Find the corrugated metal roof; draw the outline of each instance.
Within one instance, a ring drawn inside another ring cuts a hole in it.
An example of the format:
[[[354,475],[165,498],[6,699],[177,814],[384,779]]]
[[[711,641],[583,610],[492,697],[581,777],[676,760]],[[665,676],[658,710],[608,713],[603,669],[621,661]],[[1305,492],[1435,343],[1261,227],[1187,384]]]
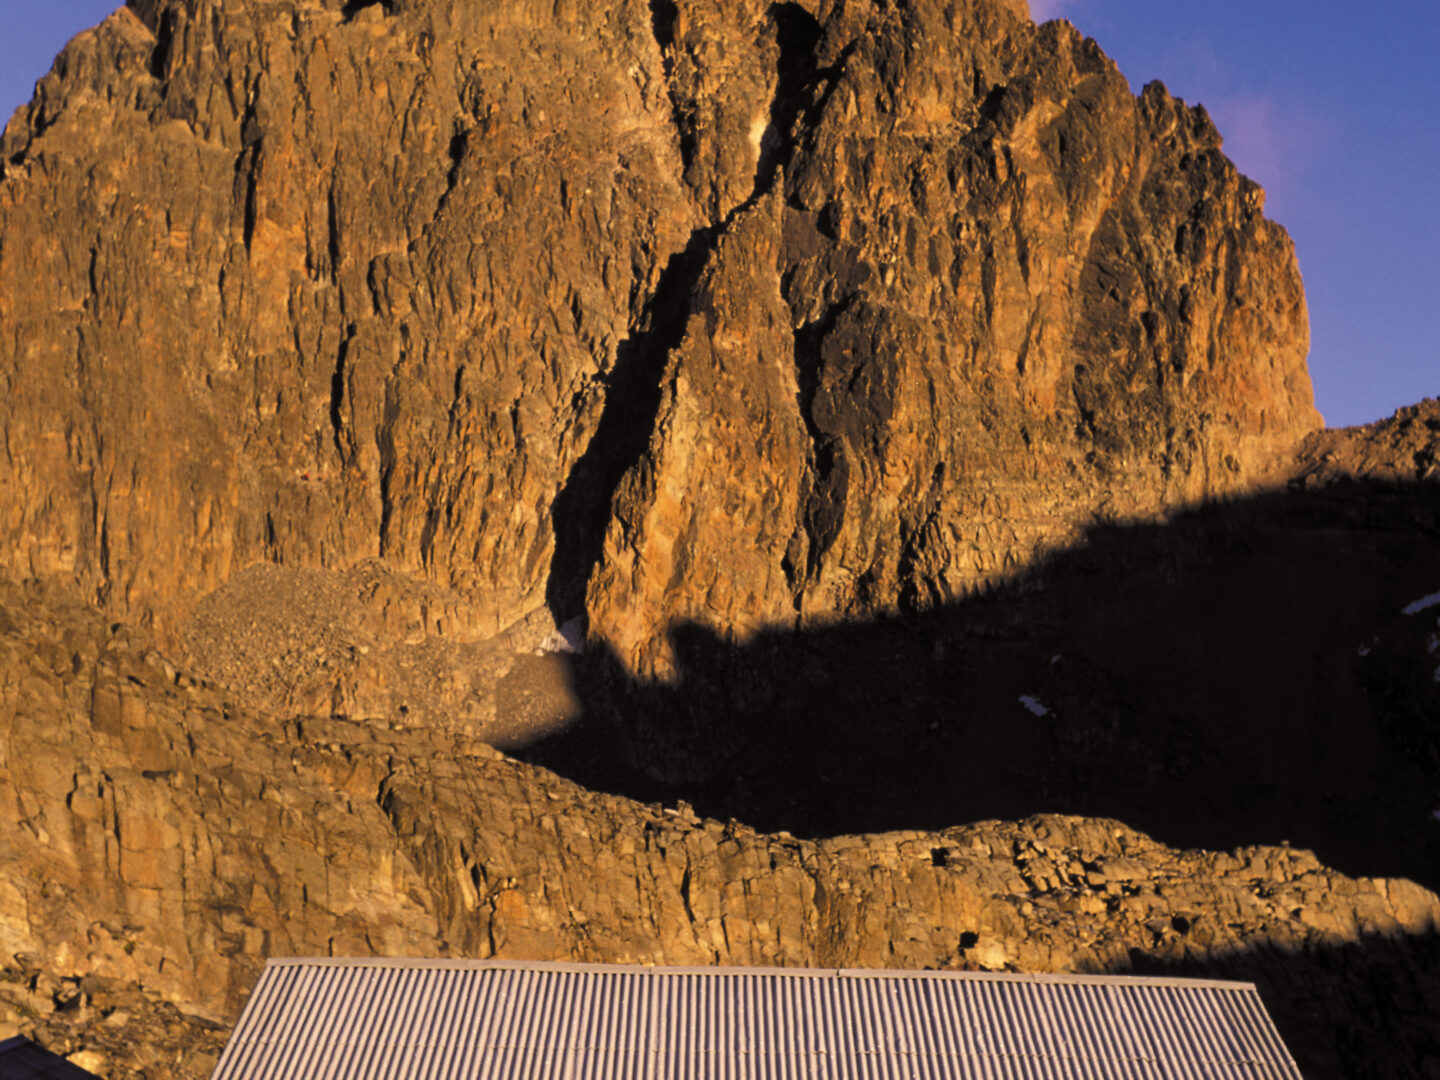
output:
[[[269,961],[211,1080],[525,1080],[959,1080],[963,1078],[1289,1078],[1301,1076],[1251,984],[1195,980],[981,973],[728,968],[672,968],[504,962],[290,959]]]

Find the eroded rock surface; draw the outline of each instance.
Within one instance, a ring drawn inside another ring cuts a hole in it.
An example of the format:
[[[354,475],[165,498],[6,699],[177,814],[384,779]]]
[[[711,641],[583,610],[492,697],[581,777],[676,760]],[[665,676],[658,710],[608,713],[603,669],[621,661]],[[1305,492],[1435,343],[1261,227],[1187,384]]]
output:
[[[1341,484],[1351,481],[1370,481],[1397,485],[1440,482],[1440,399],[1428,398],[1421,402],[1401,409],[1388,419],[1350,428],[1324,430],[1307,437],[1300,449],[1289,485],[1300,488]]]
[[[686,806],[645,805],[594,792],[505,757],[481,742],[431,730],[313,718],[283,722],[231,707],[127,630],[111,631],[99,613],[29,587],[0,588],[0,858],[15,871],[0,879],[0,952],[11,958],[0,982],[12,1025],[150,1077],[202,1075],[219,1026],[233,1022],[265,955],[455,955],[670,963],[1002,968],[1051,971],[1199,970],[1257,979],[1308,1076],[1340,1076],[1377,1064],[1391,1075],[1423,1069],[1440,1031],[1440,986],[1434,978],[1440,899],[1406,880],[1343,877],[1300,849],[1247,847],[1225,854],[1170,849],[1114,821],[1062,817],[809,841],[698,817]],[[146,1049],[122,1053],[119,1036]]]
[[[0,562],[14,573],[72,581],[111,611],[174,636],[202,598],[257,562],[347,572],[371,558],[464,600],[456,625],[495,635],[547,604],[558,622],[580,615],[640,674],[667,669],[666,627],[695,620],[728,634],[943,603],[1075,536],[1096,513],[1139,516],[1253,485],[1317,423],[1305,370],[1306,314],[1290,240],[1261,214],[1262,193],[1227,162],[1210,119],[1152,85],[1139,99],[1100,49],[1061,22],[1036,29],[1015,2],[948,0],[909,5],[617,2],[613,5],[138,1],[72,43],[4,134],[0,204],[5,453],[0,499]]]
[[[595,428],[607,374],[667,259],[693,228],[650,10],[638,0],[591,12],[588,5],[470,4],[378,5],[138,2],[72,43],[7,130],[0,183],[6,454],[3,563],[27,573],[71,578],[118,613],[173,629],[195,601],[255,562],[345,570],[378,555],[394,569],[461,589],[472,610],[466,621],[495,633],[542,605],[551,549],[550,503]]]
[[[1124,689],[1125,650],[1065,606],[1210,559],[1266,584],[1276,531],[1297,515],[1391,530],[1390,544],[1355,543],[1391,586],[1416,592],[1433,537],[1433,407],[1367,433],[1319,433],[1307,379],[1305,303],[1289,240],[1226,158],[1209,118],[1151,85],[1138,99],[1098,47],[1061,22],[1035,28],[1018,0],[466,2],[458,0],[136,0],[69,46],[0,139],[0,889],[0,1019],[114,1076],[203,1076],[266,955],[463,955],[657,962],[1209,972],[1257,979],[1309,1075],[1420,1074],[1440,1068],[1435,895],[1398,876],[1330,871],[1305,850],[1243,842],[1229,854],[1174,849],[1106,816],[1027,816],[1081,790],[1090,764],[1119,759],[1143,781],[1105,774],[1136,805],[1176,784],[1263,783],[1292,743],[1247,763],[1232,737],[1274,699],[1223,693],[1183,716],[1144,696],[1176,669],[1160,667]],[[958,789],[977,771],[1016,777],[1017,822],[802,838],[622,795],[616,773],[592,789],[499,753],[585,711],[622,720],[577,731],[653,782],[689,784],[740,819],[790,814],[772,782],[789,771],[797,797],[910,814],[907,760]],[[1282,726],[1310,767],[1413,761],[1382,806],[1423,813],[1416,778],[1439,774],[1424,619],[1397,611],[1369,621],[1356,690],[1376,711],[1348,713],[1358,743],[1338,748],[1299,717]],[[1138,546],[1103,542],[1114,522],[1162,522],[1206,499],[1239,497],[1295,477],[1304,501]],[[885,676],[805,728],[775,724],[775,676],[850,687],[857,660]],[[783,636],[823,643],[898,626],[884,650],[790,649]],[[1062,595],[965,614],[979,588]],[[877,763],[864,784],[822,775],[796,737],[846,769]],[[985,758],[1014,741],[1018,722],[1044,755]],[[1413,484],[1376,501],[1344,480]],[[1066,632],[1082,656],[1050,669]],[[1406,859],[1426,843],[1406,817]],[[744,742],[760,770],[731,768]]]
[[[1151,85],[1138,100],[1098,48],[1061,23],[1037,31],[1005,5],[918,5],[890,8],[824,7],[814,19],[789,4],[779,85],[770,112],[774,161],[762,163],[751,198],[722,223],[712,250],[679,270],[696,282],[673,327],[654,328],[639,348],[663,344],[662,389],[651,441],[622,479],[587,601],[592,629],[639,672],[666,671],[669,658],[654,626],[681,618],[742,639],[757,629],[940,604],[1033,561],[1101,512],[1129,518],[1256,484],[1297,436],[1316,425],[1303,365],[1307,320],[1288,238],[1261,216],[1262,193],[1227,164],[1211,121]]]
[[[468,733],[499,747],[524,746],[569,727],[583,710],[569,687],[569,667],[560,657],[584,646],[574,628],[557,628],[543,607],[493,637],[459,622],[474,610],[452,591],[391,571],[381,560],[368,560],[345,572],[261,564],[246,568],[197,603],[180,630],[178,657],[200,680],[224,687],[251,708],[282,715],[334,715]]]

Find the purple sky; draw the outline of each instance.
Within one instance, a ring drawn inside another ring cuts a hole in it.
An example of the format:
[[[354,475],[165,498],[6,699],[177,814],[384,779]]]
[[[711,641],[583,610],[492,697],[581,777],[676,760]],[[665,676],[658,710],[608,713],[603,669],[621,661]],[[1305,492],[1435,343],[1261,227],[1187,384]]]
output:
[[[1115,58],[1136,89],[1156,77],[1187,101],[1204,103],[1215,119],[1232,160],[1268,190],[1267,212],[1294,236],[1310,303],[1312,335],[1311,369],[1319,408],[1331,425],[1365,422],[1440,391],[1440,357],[1436,329],[1440,295],[1440,63],[1433,52],[1440,37],[1440,0],[1384,0],[1379,4],[1329,0],[1030,0],[1036,18],[1067,17]],[[0,0],[0,115],[8,118],[69,37],[106,16],[119,0]]]
[[[1207,106],[1224,138],[1231,160],[1267,190],[1267,215],[1287,227],[1295,241],[1309,301],[1312,335],[1310,366],[1318,406],[1331,426],[1371,421],[1426,396],[1440,396],[1440,342],[1436,331],[1440,296],[1440,63],[1434,52],[1440,33],[1440,0],[1197,0],[1030,0],[1036,18],[1065,17],[1100,43],[1137,89],[1157,77],[1177,96]]]

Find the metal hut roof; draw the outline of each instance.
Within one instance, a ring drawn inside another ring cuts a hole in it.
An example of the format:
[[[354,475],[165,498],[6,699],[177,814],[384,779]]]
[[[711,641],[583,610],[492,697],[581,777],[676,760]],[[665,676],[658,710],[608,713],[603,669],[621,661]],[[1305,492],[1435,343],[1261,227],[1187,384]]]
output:
[[[464,961],[285,959],[269,961],[211,1080],[529,1080],[967,1080],[971,1078],[1289,1078],[1301,1077],[1252,984],[1181,979],[980,973],[664,967]]]

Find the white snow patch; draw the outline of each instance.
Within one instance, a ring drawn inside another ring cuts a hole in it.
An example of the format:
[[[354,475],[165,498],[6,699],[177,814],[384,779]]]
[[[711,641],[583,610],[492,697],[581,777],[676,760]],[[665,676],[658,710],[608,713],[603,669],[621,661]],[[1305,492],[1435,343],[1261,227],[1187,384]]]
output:
[[[563,623],[540,643],[539,653],[547,653],[582,654],[583,650],[584,634],[582,617],[575,617]]]
[[[1440,592],[1436,592],[1413,602],[1402,610],[1402,614],[1409,616],[1417,614],[1429,608],[1440,605]]]
[[[1036,698],[1030,695],[1022,695],[1018,700],[1021,705],[1034,715],[1038,717],[1044,717],[1051,711]]]
[[[1432,634],[1427,644],[1427,653],[1432,656],[1440,652],[1440,635]]]
[[[1054,654],[1050,659],[1049,663],[1053,665],[1061,661],[1062,657],[1061,654]]]
[[[1357,652],[1358,656],[1363,657],[1370,655],[1371,651],[1370,646],[1362,644],[1358,647]]]

